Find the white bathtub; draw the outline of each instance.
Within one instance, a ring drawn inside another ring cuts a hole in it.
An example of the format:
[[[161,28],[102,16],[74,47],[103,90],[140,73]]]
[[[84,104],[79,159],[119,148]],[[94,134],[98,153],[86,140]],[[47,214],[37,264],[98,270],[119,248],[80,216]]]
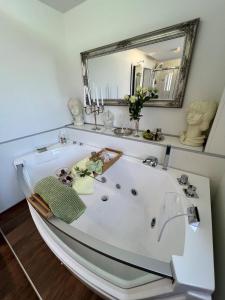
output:
[[[166,171],[162,170],[160,166],[153,168],[145,165],[137,159],[124,156],[104,174],[107,183],[95,182],[95,191],[93,195],[80,196],[87,206],[86,211],[79,219],[68,225],[54,217],[49,221],[44,221],[34,209],[30,207],[31,214],[38,229],[44,240],[59,259],[79,278],[107,299],[151,299],[158,297],[165,299],[204,299],[210,299],[214,288],[214,277],[210,200],[209,179],[188,173],[190,182],[197,186],[199,199],[191,199],[191,203],[198,207],[201,221],[199,228],[194,228],[188,224],[187,217],[179,217],[168,223],[159,242],[158,241],[160,218],[160,208],[166,193],[170,192],[184,195],[182,188],[176,180],[183,172],[170,169]],[[46,152],[40,153],[36,152],[30,153],[14,161],[17,166],[23,164],[23,175],[31,191],[37,181],[46,176],[53,175],[58,168],[65,167],[70,167],[79,160],[90,155],[96,148],[85,145],[58,145],[52,146]],[[156,226],[152,228],[151,224],[152,218],[156,218]],[[103,195],[108,197],[107,201],[100,200]],[[132,188],[136,190],[137,196],[131,193]],[[120,189],[116,188],[116,184],[120,184]]]

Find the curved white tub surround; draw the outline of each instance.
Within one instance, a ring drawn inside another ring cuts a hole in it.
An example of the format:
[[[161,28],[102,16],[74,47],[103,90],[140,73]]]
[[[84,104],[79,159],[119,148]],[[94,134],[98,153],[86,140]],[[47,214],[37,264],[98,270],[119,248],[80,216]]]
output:
[[[182,187],[178,185],[176,178],[184,173],[173,169],[164,172],[160,166],[153,168],[142,164],[140,160],[124,156],[104,174],[107,180],[105,184],[96,182],[94,195],[81,196],[87,207],[86,212],[76,221],[68,225],[55,218],[51,221],[56,228],[46,225],[37,213],[30,207],[33,218],[43,238],[55,254],[84,281],[101,292],[119,299],[141,299],[167,293],[184,295],[188,294],[194,299],[209,299],[214,287],[214,275],[209,180],[200,176],[188,174],[191,183],[198,187],[199,199],[191,199],[191,203],[197,206],[200,214],[200,225],[195,232],[187,222],[187,218],[178,218],[169,223],[164,232],[161,241],[157,242],[158,233],[157,226],[153,230],[150,225],[153,217],[158,218],[160,203],[166,192],[183,193]],[[31,189],[37,181],[46,176],[54,174],[57,168],[70,166],[75,162],[97,149],[89,146],[69,145],[64,146],[56,145],[43,153],[33,152],[17,160],[15,164],[24,163],[25,178]],[[75,249],[76,253],[85,253],[84,249],[79,249],[77,242],[61,233],[56,229],[58,228],[76,239],[79,232],[91,237],[88,241],[97,241],[94,246],[101,252],[119,255],[119,259],[124,258],[124,253],[128,252],[126,261],[132,261],[132,252],[137,257],[143,257],[149,261],[153,271],[163,275],[172,271],[176,282],[172,284],[170,280],[127,266],[116,263],[108,258],[102,262],[104,256],[89,249],[83,258],[72,255],[71,249]],[[105,202],[101,201],[101,195],[106,195],[109,199]],[[136,196],[131,195],[131,189],[138,191]],[[72,267],[72,262],[78,264],[80,268]],[[114,188],[117,183],[122,187],[119,189]],[[113,268],[122,270],[113,273]],[[106,260],[110,263],[111,269],[107,265]],[[161,286],[162,293],[156,288]],[[91,261],[90,256],[95,257]],[[101,267],[96,267],[96,263]],[[84,267],[86,259],[86,268]]]

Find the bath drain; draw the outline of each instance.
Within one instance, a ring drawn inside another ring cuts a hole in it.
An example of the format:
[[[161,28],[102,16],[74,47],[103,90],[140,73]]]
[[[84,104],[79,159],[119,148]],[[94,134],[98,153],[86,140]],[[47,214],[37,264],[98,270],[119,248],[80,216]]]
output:
[[[136,196],[138,194],[136,190],[135,189],[131,189],[131,191],[132,195]]]
[[[105,177],[101,177],[101,182],[104,183],[107,181]]]
[[[107,201],[108,200],[108,196],[104,195],[101,197],[102,202],[103,201]]]
[[[151,222],[151,227],[154,228],[156,224],[156,218],[153,218]]]
[[[121,185],[120,184],[116,184],[116,188],[119,189],[121,188]]]

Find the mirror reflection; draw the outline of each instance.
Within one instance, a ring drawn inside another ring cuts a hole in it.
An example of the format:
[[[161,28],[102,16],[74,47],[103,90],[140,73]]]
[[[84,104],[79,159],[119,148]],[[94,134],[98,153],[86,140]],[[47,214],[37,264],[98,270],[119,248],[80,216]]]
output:
[[[150,89],[157,89],[157,97],[161,100],[173,100],[175,99],[177,87],[179,80],[180,69],[184,48],[185,37],[181,37],[155,43],[140,47],[110,54],[98,57],[90,58],[88,61],[88,71],[90,88],[94,89],[94,85],[102,88],[102,94],[104,99],[122,99],[127,94],[133,95],[137,87],[139,86]]]

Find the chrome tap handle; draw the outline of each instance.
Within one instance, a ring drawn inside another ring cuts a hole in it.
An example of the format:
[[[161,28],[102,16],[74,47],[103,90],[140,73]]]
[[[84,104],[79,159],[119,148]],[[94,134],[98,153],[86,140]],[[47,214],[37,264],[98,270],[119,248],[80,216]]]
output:
[[[184,189],[183,188],[185,195],[189,198],[199,198],[197,192],[196,193],[197,188],[193,185],[188,185],[188,187]]]
[[[189,185],[188,176],[186,174],[182,174],[179,179],[178,177],[177,179],[180,185]]]

